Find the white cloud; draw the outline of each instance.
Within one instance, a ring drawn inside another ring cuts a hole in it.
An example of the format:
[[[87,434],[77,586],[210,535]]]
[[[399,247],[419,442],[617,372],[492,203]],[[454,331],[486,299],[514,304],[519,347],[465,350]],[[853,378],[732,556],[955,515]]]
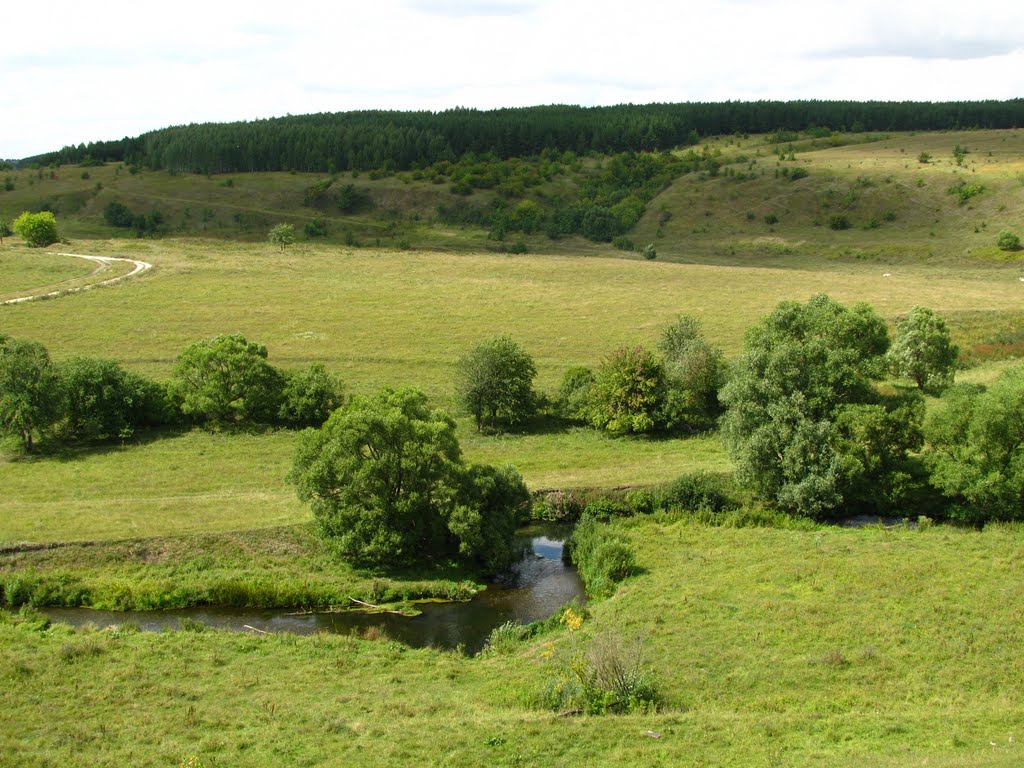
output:
[[[0,156],[22,157],[85,141],[116,138],[174,124],[368,108],[439,110],[456,106],[487,108],[550,103],[604,104],[629,102],[807,98],[956,100],[1021,97],[1024,4],[981,0],[972,3],[811,0],[730,0],[708,3],[541,0],[378,0],[372,4],[296,0],[285,7],[260,0],[242,5],[184,0],[173,5],[114,0],[99,7],[63,0],[47,4],[47,14],[60,21],[47,27],[47,35],[9,34],[0,55],[0,79],[5,85],[0,110]],[[21,4],[5,11],[6,29],[37,29],[40,8]]]

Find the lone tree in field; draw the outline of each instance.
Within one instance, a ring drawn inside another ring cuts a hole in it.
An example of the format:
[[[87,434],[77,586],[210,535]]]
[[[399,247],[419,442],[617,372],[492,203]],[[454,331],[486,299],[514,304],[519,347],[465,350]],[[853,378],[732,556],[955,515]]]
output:
[[[193,343],[180,354],[176,362],[169,387],[170,395],[180,400],[182,412],[221,426],[241,421],[260,422],[274,421],[280,409],[284,383],[282,375],[267,362],[267,349],[256,342],[249,342],[239,333]]]
[[[920,390],[941,390],[952,383],[959,352],[958,347],[951,342],[950,334],[943,319],[928,307],[914,306],[908,318],[897,323],[896,338],[887,356],[894,375],[912,379]]]
[[[737,467],[737,478],[764,499],[786,510],[813,517],[826,517],[839,508],[881,510],[898,501],[904,484],[907,452],[920,447],[924,400],[916,393],[910,396],[882,396],[872,383],[884,374],[888,337],[885,322],[865,303],[848,308],[821,294],[804,305],[791,301],[781,303],[768,317],[749,331],[733,376],[719,394],[727,409],[721,421],[723,440]]]
[[[283,223],[274,226],[270,231],[268,236],[269,242],[277,246],[282,250],[295,242],[295,230],[292,224]]]
[[[54,424],[63,411],[63,399],[60,377],[44,346],[36,342],[16,340],[0,336],[0,426],[4,431],[19,435],[26,452],[32,452],[35,437]]]
[[[334,412],[321,429],[303,432],[290,476],[302,500],[310,503],[320,534],[334,541],[345,556],[364,563],[394,565],[421,562],[442,562],[453,557],[476,564],[494,572],[506,567],[513,558],[512,537],[530,498],[520,475],[511,467],[464,466],[455,432],[455,422],[447,415],[428,409],[424,393],[407,388],[397,390],[385,389],[374,396],[356,396],[349,405]]]
[[[458,400],[464,409],[474,417],[478,431],[486,427],[493,428],[502,425],[515,426],[534,414],[536,407],[536,395],[533,389],[536,368],[532,357],[516,342],[508,336],[499,336],[478,344],[457,362],[456,387]]]
[[[59,238],[54,214],[48,211],[37,213],[23,212],[13,223],[13,230],[26,241],[30,247],[44,247],[58,242]]]

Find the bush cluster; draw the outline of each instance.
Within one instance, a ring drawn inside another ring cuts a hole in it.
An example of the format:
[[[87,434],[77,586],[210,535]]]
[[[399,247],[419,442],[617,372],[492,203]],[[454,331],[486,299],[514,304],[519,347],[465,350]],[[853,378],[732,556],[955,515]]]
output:
[[[66,443],[76,443],[129,438],[139,429],[195,422],[220,427],[242,424],[264,424],[297,428],[322,425],[331,412],[343,404],[340,380],[317,362],[300,371],[282,371],[267,364],[265,348],[237,334],[194,343],[180,354],[170,381],[161,384],[129,371],[112,360],[76,357],[59,364],[53,363],[45,347],[36,342],[0,337],[0,430],[18,435],[28,452],[42,434]]]

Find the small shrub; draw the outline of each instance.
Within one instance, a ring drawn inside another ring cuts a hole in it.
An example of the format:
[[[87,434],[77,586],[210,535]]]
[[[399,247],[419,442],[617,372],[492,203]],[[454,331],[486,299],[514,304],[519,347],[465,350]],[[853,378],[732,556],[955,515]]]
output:
[[[769,214],[764,217],[764,221],[766,225],[771,226],[776,225],[779,221],[779,217],[774,214]]]
[[[571,492],[556,490],[547,493],[533,505],[532,518],[552,522],[569,522],[578,519],[582,513],[584,504],[576,495]]]
[[[579,711],[592,715],[615,713],[646,713],[656,711],[661,701],[657,681],[652,672],[646,668],[640,641],[624,642],[615,634],[602,634],[595,637],[586,653],[577,653],[547,681],[540,695],[540,701],[543,706],[556,711]]]
[[[788,176],[790,181],[796,181],[800,179],[806,178],[809,174],[807,170],[801,167],[797,167],[789,170]]]
[[[523,639],[527,637],[529,631],[527,627],[514,621],[510,620],[492,630],[480,655],[503,655],[512,652]]]
[[[1021,241],[1019,236],[1012,232],[1004,230],[999,233],[997,240],[997,244],[1000,249],[1006,251],[1015,251],[1021,249]]]
[[[594,500],[588,503],[584,509],[584,514],[597,520],[607,521],[616,517],[624,517],[629,516],[631,510],[629,506],[626,502],[604,497]]]
[[[828,222],[830,229],[838,231],[849,229],[851,225],[848,217],[844,214],[834,214],[829,217]]]
[[[613,238],[612,245],[619,250],[630,251],[635,250],[635,244],[628,236],[620,235]]]
[[[733,498],[728,480],[723,476],[705,472],[686,473],[658,491],[655,497],[656,506],[665,509],[678,509],[690,511],[704,510],[717,513],[738,507],[737,501]]]
[[[625,501],[633,515],[644,515],[653,513],[655,505],[654,496],[650,491],[643,490],[628,491],[625,497]]]
[[[932,158],[931,154],[923,150],[918,156],[919,163],[924,164],[928,164]]]
[[[653,260],[657,258],[657,252],[654,244],[650,243],[644,247],[642,252],[643,258],[649,260]]]

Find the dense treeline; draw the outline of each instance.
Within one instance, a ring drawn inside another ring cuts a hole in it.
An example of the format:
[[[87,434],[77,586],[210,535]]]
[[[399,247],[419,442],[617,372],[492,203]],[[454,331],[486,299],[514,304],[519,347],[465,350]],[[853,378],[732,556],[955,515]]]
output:
[[[467,153],[493,153],[501,158],[532,156],[548,148],[562,151],[608,153],[665,149],[694,143],[699,136],[822,129],[859,131],[944,130],[971,128],[1009,128],[1024,124],[1024,98],[1006,101],[942,102],[776,101],[626,105],[595,107],[556,105],[484,111],[460,108],[441,112],[368,111],[303,115],[244,122],[175,126],[120,140],[81,144],[21,161],[25,163],[78,163],[121,161],[169,171],[213,173],[293,170],[315,172],[380,169],[405,170],[458,158]]]

